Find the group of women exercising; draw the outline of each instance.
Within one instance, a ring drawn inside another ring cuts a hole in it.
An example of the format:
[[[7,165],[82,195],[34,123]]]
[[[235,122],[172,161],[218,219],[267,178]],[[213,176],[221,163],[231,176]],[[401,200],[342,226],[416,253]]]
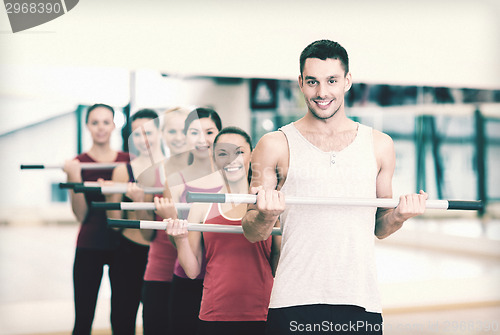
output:
[[[65,163],[64,168],[69,182],[99,181],[103,184],[128,183],[127,193],[109,195],[71,192],[72,209],[81,226],[78,237],[74,265],[74,281],[75,321],[73,334],[90,334],[104,265],[108,265],[111,290],[111,326],[114,334],[135,334],[138,306],[143,303],[143,334],[263,334],[273,282],[273,264],[278,253],[279,237],[271,237],[265,241],[250,244],[243,235],[234,234],[187,232],[185,222],[236,225],[240,225],[247,205],[225,204],[193,204],[189,211],[176,211],[174,204],[186,202],[186,192],[231,193],[247,193],[252,144],[249,134],[237,127],[223,127],[219,115],[210,108],[198,108],[190,111],[180,108],[171,109],[159,114],[151,109],[138,110],[130,119],[132,133],[129,143],[134,152],[128,153],[116,151],[110,145],[111,134],[115,129],[113,108],[103,104],[96,104],[87,109],[86,124],[92,138],[92,147],[88,151]],[[107,218],[146,220],[166,220],[167,230],[163,231],[111,228],[107,226]],[[123,201],[155,202],[156,211],[105,211],[93,209],[90,205],[93,201],[119,202]],[[122,164],[113,169],[82,170],[80,162],[102,163],[117,162]],[[145,194],[142,186],[163,186],[164,194]]]

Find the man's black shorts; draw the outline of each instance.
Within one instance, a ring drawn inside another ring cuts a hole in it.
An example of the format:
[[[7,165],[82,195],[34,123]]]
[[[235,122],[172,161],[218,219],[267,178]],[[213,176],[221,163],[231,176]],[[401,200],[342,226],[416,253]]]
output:
[[[266,332],[267,335],[298,334],[332,334],[381,335],[383,330],[383,321],[381,313],[366,312],[364,308],[358,306],[344,305],[336,305],[316,304],[314,305],[306,305],[281,308],[273,308],[269,309]]]

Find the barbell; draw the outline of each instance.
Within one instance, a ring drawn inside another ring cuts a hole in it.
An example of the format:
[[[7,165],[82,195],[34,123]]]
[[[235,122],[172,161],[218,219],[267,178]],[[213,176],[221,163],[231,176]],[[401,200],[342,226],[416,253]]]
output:
[[[285,197],[285,203],[288,205],[319,205],[342,206],[376,207],[381,208],[393,208],[397,207],[399,203],[399,199],[383,198],[376,198],[372,199],[366,198],[347,198],[315,197]],[[192,203],[196,202],[203,203],[238,203],[255,204],[257,200],[257,196],[253,194],[210,193],[203,193],[187,192],[186,199],[187,203]],[[426,200],[426,208],[431,209],[460,210],[479,210],[483,208],[483,201],[447,200]]]
[[[95,181],[88,181],[84,182],[71,182],[59,183],[59,188],[62,189],[74,189],[76,185],[77,186],[82,186],[95,187],[99,187],[101,184],[99,182]]]
[[[342,206],[374,207],[383,208],[393,208],[397,207],[399,203],[399,199],[381,198],[376,198],[372,199],[364,198],[337,198],[305,197],[285,197],[285,201],[287,205],[319,205]],[[187,192],[186,199],[187,203],[238,203],[255,204],[257,196],[250,194],[210,193],[203,193]],[[460,210],[479,210],[483,208],[483,201],[449,200],[426,200],[426,208],[431,209]],[[122,210],[155,210],[154,203],[94,203],[96,208]],[[93,187],[79,186],[75,186],[75,193],[82,188],[86,191],[100,191],[104,193],[108,193],[116,190],[111,186]],[[190,209],[180,204],[176,204],[177,209]],[[155,194],[164,189],[152,188]],[[120,191],[123,191],[123,186],[120,186]],[[179,208],[177,206],[184,207]]]
[[[166,230],[167,226],[167,222],[162,221],[134,220],[118,219],[107,219],[108,225],[109,226],[114,228],[143,229]],[[223,233],[230,233],[241,234],[243,233],[243,229],[241,225],[226,225],[210,224],[188,223],[187,228],[188,231],[208,232]],[[281,228],[275,227],[272,231],[271,235],[281,235]]]
[[[80,165],[81,169],[86,170],[112,169],[120,165],[125,164],[124,162],[106,163],[91,163],[81,162]],[[20,167],[21,170],[45,169],[63,169],[65,164],[21,164]]]
[[[156,205],[152,202],[119,202],[115,203],[109,202],[92,202],[91,207],[95,209],[108,210],[156,210]],[[187,203],[174,203],[176,210],[188,210],[191,208],[191,204]]]
[[[86,184],[80,185],[74,185],[74,189],[75,193],[91,193],[114,194],[124,194],[127,192],[127,188],[128,184],[126,183],[117,183],[113,185],[93,186],[86,186]],[[162,194],[164,190],[164,187],[141,187],[144,192],[148,194]]]

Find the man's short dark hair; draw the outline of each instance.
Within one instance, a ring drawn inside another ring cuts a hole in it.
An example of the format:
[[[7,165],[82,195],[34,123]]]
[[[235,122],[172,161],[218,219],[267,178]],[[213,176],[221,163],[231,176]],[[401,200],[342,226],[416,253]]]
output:
[[[300,56],[300,71],[301,75],[302,75],[305,62],[307,58],[317,58],[322,60],[331,59],[338,59],[341,63],[344,69],[346,75],[349,71],[349,61],[347,52],[339,43],[329,40],[318,40],[308,45],[302,52]]]

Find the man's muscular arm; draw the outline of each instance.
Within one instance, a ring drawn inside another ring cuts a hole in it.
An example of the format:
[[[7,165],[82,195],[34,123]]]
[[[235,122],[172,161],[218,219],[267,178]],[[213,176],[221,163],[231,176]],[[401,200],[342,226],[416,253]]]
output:
[[[420,194],[410,194],[400,196],[400,201],[398,205],[395,209],[378,208],[376,216],[375,235],[380,239],[386,238],[401,228],[404,222],[410,218],[424,213],[425,209],[425,202],[428,196],[425,192],[420,191]],[[377,198],[392,198],[392,179],[395,168],[395,154],[393,141],[389,136],[378,131],[374,131],[374,140],[375,152],[379,169],[377,180],[377,186],[376,190]]]
[[[252,169],[252,179],[250,187],[250,193],[257,194],[257,203],[249,205],[246,214],[242,220],[242,224],[245,237],[251,242],[256,242],[266,240],[270,235],[274,226],[276,225],[279,216],[284,210],[285,206],[284,195],[276,189],[282,180],[279,174],[281,165],[285,159],[288,165],[288,149],[286,140],[284,136],[281,132],[274,132],[264,135],[258,143],[252,155],[251,167]]]

